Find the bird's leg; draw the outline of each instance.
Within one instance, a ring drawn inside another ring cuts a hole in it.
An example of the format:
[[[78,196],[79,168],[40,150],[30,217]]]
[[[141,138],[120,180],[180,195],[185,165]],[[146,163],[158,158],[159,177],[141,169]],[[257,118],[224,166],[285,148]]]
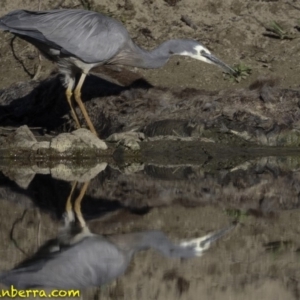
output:
[[[74,210],[78,220],[82,228],[86,227],[86,224],[81,212],[81,203],[90,182],[90,181],[84,183],[80,191],[80,193],[76,200],[75,201],[74,206]]]
[[[71,80],[66,90],[66,97],[70,107],[72,116],[75,121],[77,129],[80,128],[81,128],[81,126],[78,119],[77,115],[73,107],[72,102],[72,91],[73,83]]]
[[[76,181],[74,181],[72,185],[71,191],[67,199],[65,210],[65,213],[64,220],[66,228],[73,220],[74,222],[74,215],[72,209],[72,202],[71,204],[72,196],[73,194],[78,182]]]
[[[83,72],[78,83],[76,87],[74,92],[75,96],[75,99],[79,106],[83,114],[89,128],[90,128],[91,132],[98,136],[96,131],[91,121],[84,105],[81,99],[81,89],[83,84],[86,77],[86,74],[84,73]]]

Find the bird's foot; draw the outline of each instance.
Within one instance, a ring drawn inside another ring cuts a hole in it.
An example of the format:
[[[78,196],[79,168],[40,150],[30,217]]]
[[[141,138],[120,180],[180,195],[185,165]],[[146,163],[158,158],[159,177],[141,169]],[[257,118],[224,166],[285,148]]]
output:
[[[132,150],[138,150],[141,148],[140,147],[139,143],[145,139],[145,135],[143,133],[139,132],[135,132],[129,131],[130,132],[116,133],[115,133],[109,136],[106,140],[106,141],[113,142],[117,142],[119,146],[120,145],[124,146]]]
[[[75,215],[73,211],[67,211],[63,213],[62,217],[65,227],[68,227],[70,224],[75,222]]]

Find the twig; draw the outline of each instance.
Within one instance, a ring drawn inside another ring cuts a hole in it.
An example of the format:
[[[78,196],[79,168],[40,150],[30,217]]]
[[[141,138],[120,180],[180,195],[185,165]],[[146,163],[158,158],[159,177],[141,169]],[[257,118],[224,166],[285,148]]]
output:
[[[32,80],[37,80],[40,74],[41,70],[41,63],[42,59],[40,51],[37,48],[38,55],[38,59],[39,61],[37,69],[34,76],[33,76]],[[41,0],[38,0],[38,11],[42,10],[41,9]]]
[[[12,228],[10,232],[10,236],[11,242],[12,240],[17,249],[19,249],[23,254],[27,256],[28,254],[21,248],[19,246],[17,242],[14,238],[14,229],[16,225],[20,222],[22,222],[27,212],[27,208],[23,213],[21,217],[19,218],[13,223]]]
[[[84,9],[88,10],[92,10],[92,4],[90,0],[81,0],[79,1],[81,5],[82,5]]]
[[[287,4],[298,10],[300,10],[300,7],[298,7],[289,2],[286,2]]]
[[[16,59],[18,63],[20,63],[22,67],[26,74],[30,76],[32,78],[34,75],[30,73],[26,67],[25,66],[22,60],[19,58],[17,56],[14,49],[14,41],[16,37],[15,35],[11,40],[10,45],[14,58]]]
[[[35,74],[32,79],[33,80],[37,80],[40,74],[41,70],[41,62],[42,58],[40,53],[39,50],[37,50],[39,54],[38,55],[39,63]]]
[[[40,212],[41,211],[37,210],[38,218],[38,226],[37,241],[37,245],[39,249],[41,243],[40,242],[40,238],[41,224],[42,220],[41,217]]]
[[[150,38],[153,40],[155,40],[155,39],[152,34],[150,30],[147,28],[142,28],[138,31],[141,33],[147,38],[149,37]]]
[[[61,0],[53,9],[59,9],[61,7],[65,0]]]
[[[181,21],[183,22],[188,26],[194,29],[195,31],[197,28],[197,27],[188,16],[186,16],[182,15],[181,17]]]

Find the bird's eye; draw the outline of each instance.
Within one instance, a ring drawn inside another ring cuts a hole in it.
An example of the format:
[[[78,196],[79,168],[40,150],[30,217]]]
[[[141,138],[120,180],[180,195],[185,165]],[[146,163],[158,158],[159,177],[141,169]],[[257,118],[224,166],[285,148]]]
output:
[[[200,53],[201,55],[205,55],[207,53],[203,50],[201,50]]]

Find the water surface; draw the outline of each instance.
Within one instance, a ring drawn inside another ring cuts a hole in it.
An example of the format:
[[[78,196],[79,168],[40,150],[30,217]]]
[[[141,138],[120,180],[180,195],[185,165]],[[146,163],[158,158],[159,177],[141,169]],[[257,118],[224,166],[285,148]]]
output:
[[[76,198],[85,182],[89,182],[81,204],[82,215],[91,231],[97,234],[106,235],[124,234],[152,230],[161,230],[174,242],[195,238],[226,227],[233,221],[239,221],[238,225],[214,244],[202,257],[188,259],[168,258],[153,250],[141,252],[134,256],[125,274],[99,288],[90,288],[82,291],[82,299],[175,299],[180,297],[184,299],[199,299],[200,294],[205,299],[238,299],[242,298],[251,299],[259,295],[267,299],[296,299],[298,291],[299,267],[299,199],[300,187],[299,158],[295,156],[269,156],[242,160],[240,164],[209,162],[190,164],[151,164],[135,163],[118,165],[101,162],[85,162],[73,164],[69,162],[57,162],[50,164],[2,164],[0,182],[0,224],[2,245],[0,249],[1,257],[0,266],[1,270],[8,270],[35,253],[48,240],[56,237],[62,224],[62,218],[72,186],[78,181],[72,197]]]

